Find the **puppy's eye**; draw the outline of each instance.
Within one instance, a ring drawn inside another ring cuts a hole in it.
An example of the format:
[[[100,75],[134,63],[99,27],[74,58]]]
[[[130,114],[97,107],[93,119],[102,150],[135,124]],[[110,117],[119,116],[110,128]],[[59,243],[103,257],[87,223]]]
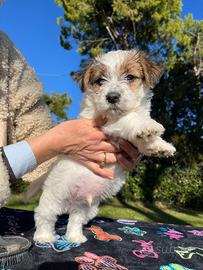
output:
[[[104,78],[98,78],[94,83],[100,86],[106,81]]]
[[[129,74],[124,78],[128,81],[132,81],[138,78],[138,77],[135,76],[131,74]]]

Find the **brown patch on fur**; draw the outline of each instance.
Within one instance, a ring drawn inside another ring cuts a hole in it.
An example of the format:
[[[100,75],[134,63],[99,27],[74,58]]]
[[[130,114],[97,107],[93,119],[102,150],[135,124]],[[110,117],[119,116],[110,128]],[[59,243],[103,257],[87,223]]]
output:
[[[134,90],[139,86],[140,80],[141,78],[147,86],[147,87],[152,88],[153,88],[158,80],[161,76],[162,74],[162,70],[158,64],[154,62],[149,58],[142,52],[138,50],[132,50],[126,58],[126,60],[120,65],[119,70],[119,74],[122,75],[126,75],[130,74],[138,78],[129,82],[130,84],[131,89]]]
[[[142,68],[145,81],[146,85],[150,88],[154,88],[158,80],[159,80],[163,73],[163,69],[156,63],[149,58],[142,52],[140,52],[140,64]]]
[[[79,84],[81,88],[82,92],[84,92],[88,90],[91,86],[95,84],[96,86],[96,81],[107,73],[107,69],[105,65],[93,61],[77,76],[76,80]],[[98,87],[99,89],[99,84]]]
[[[134,91],[139,87],[140,83],[140,82],[143,78],[143,74],[142,69],[139,63],[139,59],[137,54],[135,50],[133,50],[131,54],[131,51],[129,54],[120,66],[118,72],[119,72],[119,76],[122,77],[129,75],[131,75],[135,76],[135,79],[131,81],[129,81],[130,87],[133,92],[134,89]]]

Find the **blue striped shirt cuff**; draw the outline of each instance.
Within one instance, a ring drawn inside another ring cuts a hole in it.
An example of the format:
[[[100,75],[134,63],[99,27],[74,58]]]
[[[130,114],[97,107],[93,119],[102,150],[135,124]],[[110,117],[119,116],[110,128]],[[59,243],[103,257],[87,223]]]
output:
[[[9,163],[16,178],[20,178],[21,177],[25,174],[33,170],[37,166],[37,162],[33,152],[29,144],[28,144],[25,140],[20,142],[3,147],[4,151]]]

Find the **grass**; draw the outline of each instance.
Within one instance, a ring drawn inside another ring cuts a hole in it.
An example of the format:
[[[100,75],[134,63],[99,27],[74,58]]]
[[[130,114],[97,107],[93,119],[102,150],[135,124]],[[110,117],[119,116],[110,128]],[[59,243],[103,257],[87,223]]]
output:
[[[144,204],[140,202],[126,202],[124,203],[115,198],[115,199],[111,200],[100,206],[99,217],[105,217],[119,219],[134,219],[140,221],[152,222],[159,223],[164,223],[182,225],[190,225],[192,226],[203,227],[203,212],[201,212],[185,209],[178,209],[170,208],[160,203],[150,204]],[[19,194],[17,195],[12,195],[6,207],[12,208],[28,210],[34,210],[38,202],[39,196],[37,196],[31,199],[27,205],[23,201],[23,194]]]
[[[102,216],[111,218],[134,219],[140,221],[152,222],[159,223],[164,223],[182,225],[188,225],[200,227],[203,227],[203,212],[196,211],[185,209],[174,209],[166,206],[161,203],[149,204],[144,204],[140,202],[130,202],[122,203],[116,199],[106,203],[100,209],[99,215]]]

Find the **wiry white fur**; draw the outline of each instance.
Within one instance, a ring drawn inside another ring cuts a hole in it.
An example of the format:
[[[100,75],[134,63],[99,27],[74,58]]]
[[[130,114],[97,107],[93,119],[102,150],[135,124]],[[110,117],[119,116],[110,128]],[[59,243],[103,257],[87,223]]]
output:
[[[34,237],[34,241],[45,242],[53,242],[55,239],[55,233],[54,228],[57,216],[64,213],[69,213],[69,220],[67,228],[67,237],[69,241],[78,242],[84,242],[87,240],[82,231],[82,225],[86,223],[96,215],[98,206],[100,202],[115,195],[120,189],[126,180],[123,171],[119,165],[111,166],[114,171],[114,180],[108,180],[96,175],[86,168],[78,163],[69,159],[65,156],[60,156],[46,179],[39,205],[35,211],[36,231]],[[152,95],[150,90],[146,89],[145,85],[142,82],[136,91],[131,90],[128,83],[124,78],[118,78],[117,67],[129,53],[124,51],[119,51],[109,53],[96,59],[97,63],[105,64],[108,70],[106,81],[101,86],[99,91],[94,91],[94,86],[86,91],[86,96],[83,103],[83,108],[79,117],[90,119],[95,118],[100,115],[106,116],[108,120],[103,129],[106,134],[110,135],[114,138],[122,138],[126,139],[138,147],[140,152],[147,155],[158,155],[170,156],[175,152],[175,148],[170,144],[159,137],[164,131],[164,127],[150,117],[150,100]],[[112,91],[117,92],[121,94],[119,102],[116,107],[106,101],[106,95]]]

